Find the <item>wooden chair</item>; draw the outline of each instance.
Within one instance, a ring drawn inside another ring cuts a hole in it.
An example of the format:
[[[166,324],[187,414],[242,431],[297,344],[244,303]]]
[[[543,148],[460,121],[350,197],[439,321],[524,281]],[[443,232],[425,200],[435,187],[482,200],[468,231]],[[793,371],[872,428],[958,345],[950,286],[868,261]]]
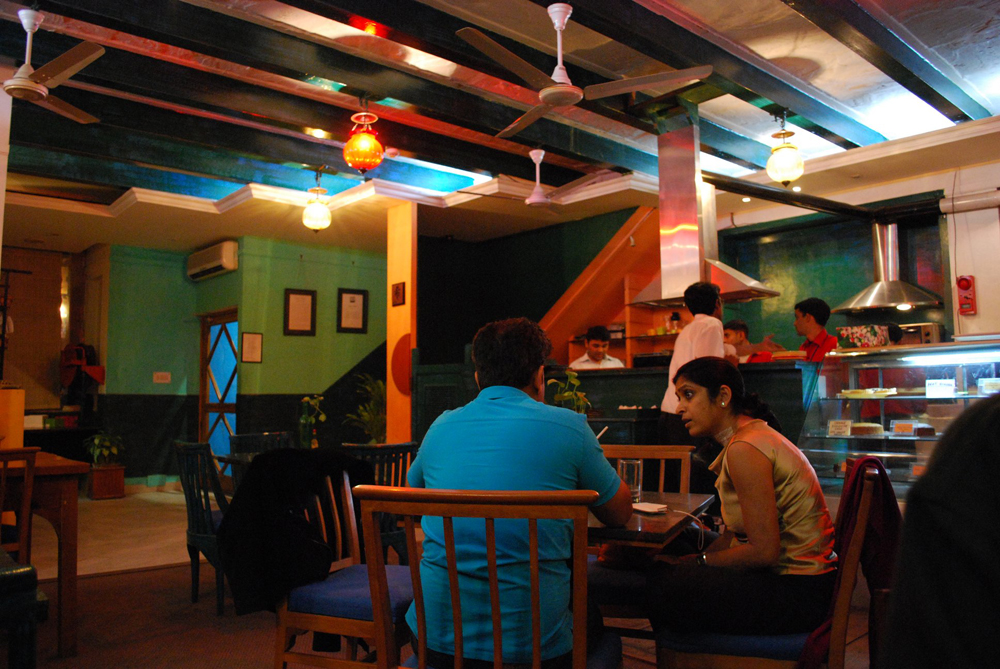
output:
[[[680,482],[678,492],[687,495],[690,491],[691,457],[694,447],[687,445],[637,445],[601,444],[606,458],[610,460],[616,460],[622,458],[637,458],[645,460],[658,460],[658,492],[664,493],[666,461],[671,460],[677,460],[680,464]]]
[[[342,444],[342,448],[352,456],[371,463],[375,472],[375,480],[377,485],[405,487],[408,468],[416,456],[419,446],[418,442],[405,442],[393,444],[368,444],[346,443]]]
[[[568,519],[573,523],[571,570],[573,630],[572,665],[574,669],[599,666],[618,667],[621,663],[621,641],[616,635],[608,634],[598,643],[599,651],[587,657],[586,621],[587,617],[586,545],[589,506],[598,498],[594,491],[471,491],[435,490],[359,485],[353,492],[361,502],[361,512],[371,575],[371,596],[375,612],[377,669],[393,669],[399,665],[399,654],[394,640],[399,632],[394,628],[395,616],[387,588],[387,578],[376,514],[390,513],[403,518],[407,541],[413,554],[417,551],[416,518],[439,515],[444,518],[445,546],[452,602],[456,669],[462,666],[462,617],[453,518],[484,518],[483,562],[487,565],[494,647],[494,667],[503,667],[502,626],[504,618],[501,609],[494,519],[528,519],[528,529],[533,668],[538,669],[541,663],[540,592],[538,541],[538,519]],[[419,563],[415,561],[409,567],[415,593],[418,649],[415,666],[426,669],[427,629]]]
[[[0,450],[0,516],[2,520],[0,527],[0,548],[9,553],[19,563],[25,565],[30,564],[31,512],[35,464],[35,458],[40,448],[28,448]],[[8,492],[12,477],[21,480],[20,495],[16,497]],[[22,471],[13,472],[15,468]]]
[[[656,633],[657,669],[694,669],[698,668],[729,669],[751,667],[755,669],[792,669],[796,666],[810,633],[770,636],[752,635],[698,634],[680,634],[665,630]],[[839,537],[837,542],[841,549],[838,559],[839,578],[832,608],[829,649],[826,666],[830,669],[844,669],[848,619],[871,508],[872,493],[878,474],[874,467],[867,467],[864,473],[862,493],[856,511],[856,522],[848,537]],[[845,513],[845,507],[841,505],[840,514]]]
[[[176,441],[175,446],[181,483],[185,497],[188,524],[187,533],[187,549],[190,557],[192,577],[192,603],[198,602],[199,590],[200,553],[204,555],[216,571],[217,611],[219,616],[223,615],[225,594],[223,570],[216,533],[223,516],[228,507],[228,501],[222,490],[216,463],[208,443],[192,443]],[[213,495],[215,499],[215,507],[210,503]]]
[[[372,666],[356,661],[357,639],[375,640],[376,633],[367,565],[361,564],[361,554],[353,500],[347,472],[335,487],[330,477],[326,478],[323,494],[314,498],[310,506],[301,511],[306,519],[318,529],[333,553],[333,561],[329,575],[325,580],[294,588],[277,608],[275,668],[282,669],[290,662],[327,667],[350,667],[354,669]],[[343,636],[348,640],[348,659],[335,658],[294,651],[295,636],[307,631]],[[387,591],[399,621],[412,601],[413,593],[408,567],[395,565],[387,568],[388,578]]]
[[[406,475],[410,465],[415,458],[419,447],[417,441],[392,444],[365,444],[343,443],[342,448],[352,456],[373,464],[376,485],[407,487]],[[392,548],[397,554],[400,564],[406,565],[410,561],[404,533],[393,519],[389,518],[383,521],[382,537],[384,549],[384,556],[388,555],[388,549]]]

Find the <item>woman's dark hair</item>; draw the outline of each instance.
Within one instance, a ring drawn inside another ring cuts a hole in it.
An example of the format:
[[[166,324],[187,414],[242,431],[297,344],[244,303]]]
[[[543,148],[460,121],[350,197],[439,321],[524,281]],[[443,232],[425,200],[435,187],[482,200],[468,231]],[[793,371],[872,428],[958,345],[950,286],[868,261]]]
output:
[[[731,406],[733,412],[764,420],[775,429],[781,431],[771,422],[776,420],[768,405],[759,398],[756,393],[746,393],[744,381],[736,366],[721,357],[701,357],[688,362],[679,369],[673,379],[675,386],[681,377],[707,389],[710,398],[714,400],[718,396],[722,386],[728,386],[732,392]]]
[[[484,389],[491,386],[510,386],[521,390],[530,384],[533,376],[551,352],[551,343],[545,332],[534,322],[526,318],[513,318],[489,323],[481,328],[474,337],[472,354],[480,388]]]

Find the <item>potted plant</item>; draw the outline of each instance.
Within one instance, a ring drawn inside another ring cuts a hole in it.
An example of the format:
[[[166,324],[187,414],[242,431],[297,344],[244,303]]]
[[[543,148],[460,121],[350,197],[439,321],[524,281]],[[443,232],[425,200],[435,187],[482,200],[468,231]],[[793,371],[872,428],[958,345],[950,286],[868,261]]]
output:
[[[361,428],[369,439],[371,444],[384,443],[386,439],[386,387],[385,382],[368,374],[357,374],[359,386],[357,393],[366,401],[361,403],[355,413],[346,415],[344,424]]]
[[[586,413],[591,403],[586,397],[585,393],[578,389],[581,384],[575,371],[566,369],[566,380],[552,379],[547,380],[548,385],[556,384],[556,392],[552,400],[557,404],[573,410],[578,413]]]
[[[122,438],[116,435],[111,435],[105,432],[100,432],[86,439],[85,444],[87,451],[93,459],[93,463],[89,477],[89,497],[96,500],[101,499],[120,498],[125,496],[125,487],[124,478],[125,466],[119,463],[124,450]]]

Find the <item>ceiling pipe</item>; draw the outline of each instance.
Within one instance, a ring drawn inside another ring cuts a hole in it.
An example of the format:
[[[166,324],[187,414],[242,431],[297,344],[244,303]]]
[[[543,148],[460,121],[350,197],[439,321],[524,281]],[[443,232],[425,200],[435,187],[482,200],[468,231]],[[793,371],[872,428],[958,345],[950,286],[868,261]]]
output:
[[[997,208],[1000,207],[1000,190],[996,189],[993,190],[966,194],[943,198],[939,202],[940,211],[947,214],[951,214]]]

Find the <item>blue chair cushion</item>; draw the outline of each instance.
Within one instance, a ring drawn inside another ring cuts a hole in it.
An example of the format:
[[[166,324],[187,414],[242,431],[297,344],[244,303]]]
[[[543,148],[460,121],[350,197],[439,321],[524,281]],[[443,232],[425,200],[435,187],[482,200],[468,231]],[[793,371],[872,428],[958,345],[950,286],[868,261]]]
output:
[[[373,613],[367,565],[354,565],[331,573],[326,579],[295,588],[288,594],[288,611],[367,621],[373,620]],[[393,621],[401,621],[413,598],[413,590],[409,567],[398,565],[386,565],[386,571]]]
[[[618,669],[622,663],[622,644],[621,637],[616,633],[609,631],[605,631],[596,643],[592,643],[587,658],[587,669]],[[411,669],[418,667],[418,655],[413,654],[403,662],[402,666]],[[427,669],[452,669],[452,667],[429,667]]]
[[[712,633],[682,633],[667,629],[660,629],[655,632],[655,642],[658,647],[664,647],[675,651],[689,653],[728,655],[746,657],[756,657],[792,661],[798,660],[810,633],[771,636],[753,635],[732,635]]]

